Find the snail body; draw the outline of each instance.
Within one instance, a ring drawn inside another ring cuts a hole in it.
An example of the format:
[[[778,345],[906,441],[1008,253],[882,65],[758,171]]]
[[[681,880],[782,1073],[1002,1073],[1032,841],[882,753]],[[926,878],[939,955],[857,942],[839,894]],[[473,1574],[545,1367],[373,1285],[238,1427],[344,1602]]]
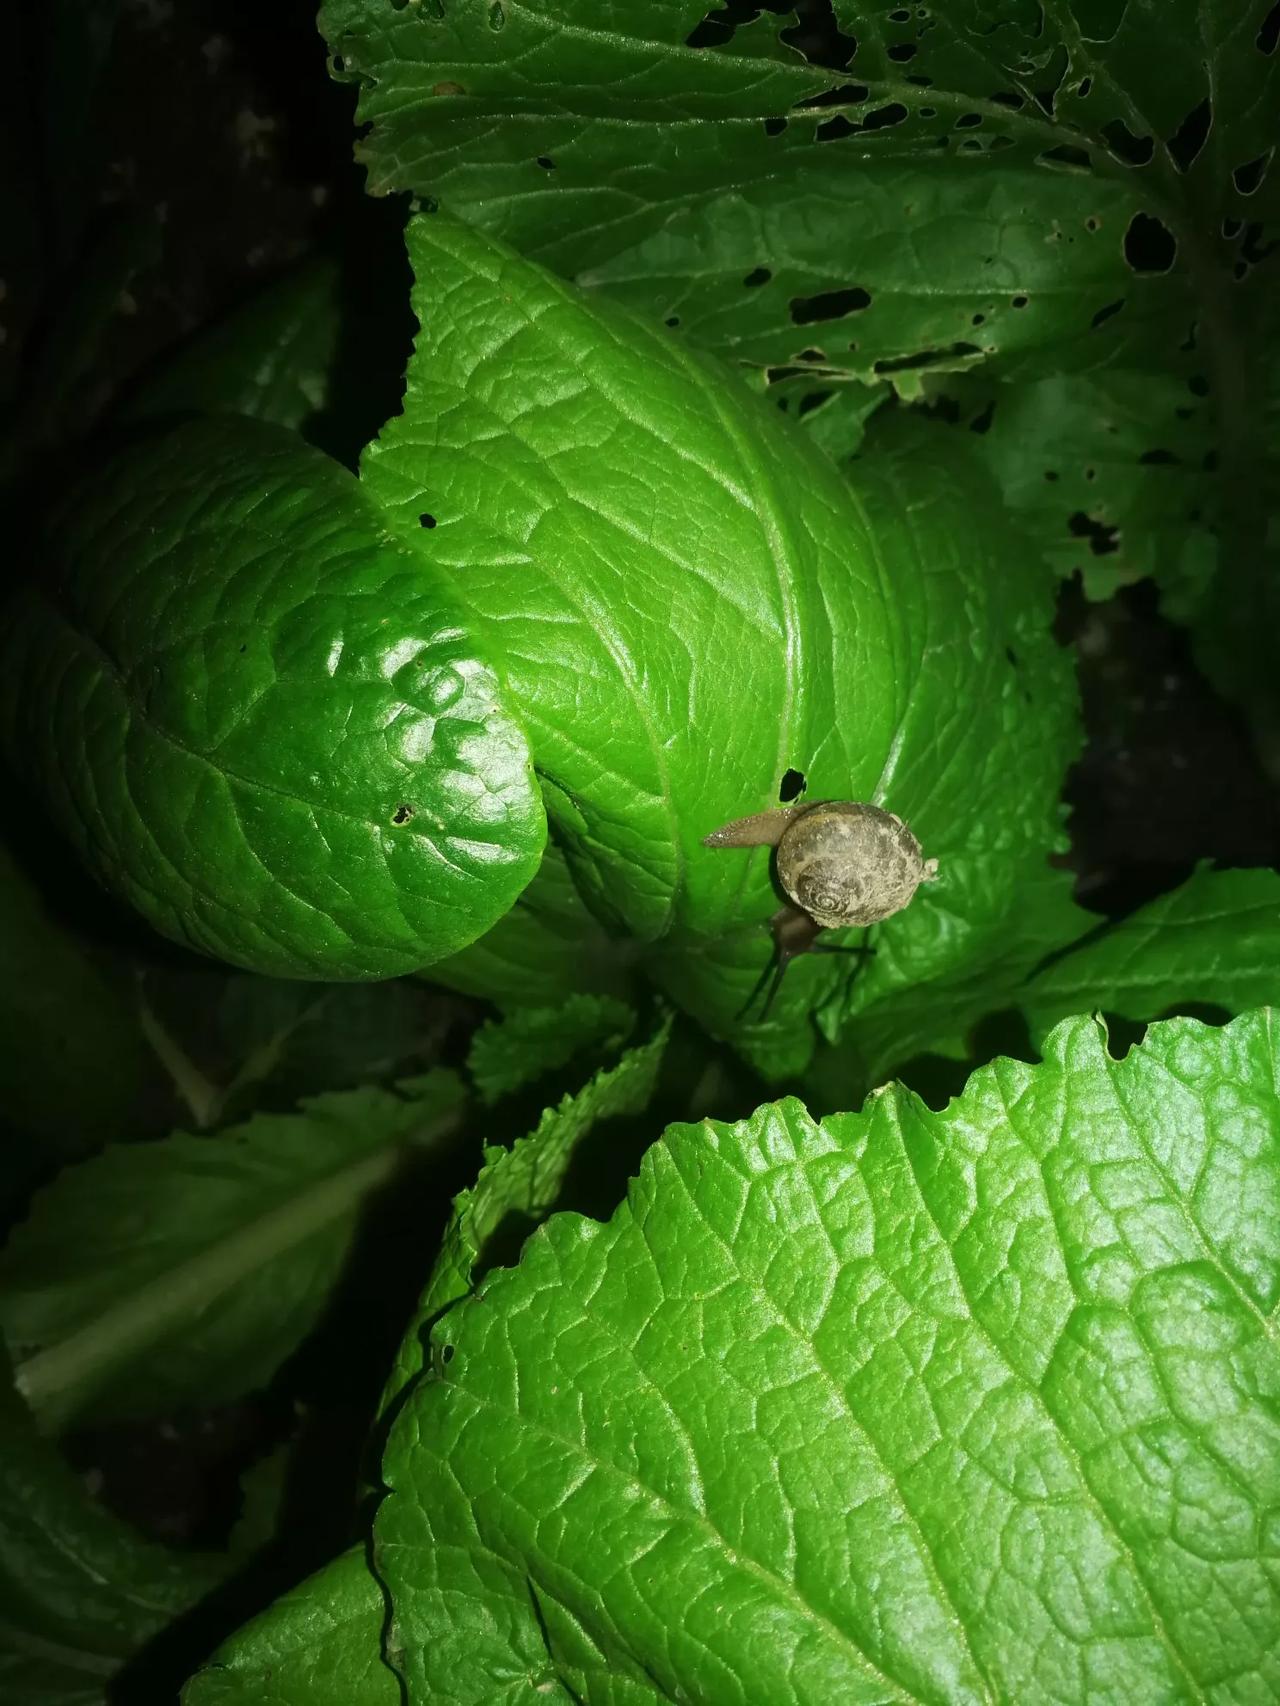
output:
[[[790,960],[807,951],[823,951],[816,939],[822,930],[868,926],[896,914],[909,904],[920,885],[937,877],[937,859],[926,859],[917,839],[898,816],[867,802],[821,801],[763,812],[728,823],[704,838],[704,845],[715,848],[769,845],[776,849],[776,876],[789,902],[770,920],[775,946],[776,973],[766,1007],[766,1014]]]

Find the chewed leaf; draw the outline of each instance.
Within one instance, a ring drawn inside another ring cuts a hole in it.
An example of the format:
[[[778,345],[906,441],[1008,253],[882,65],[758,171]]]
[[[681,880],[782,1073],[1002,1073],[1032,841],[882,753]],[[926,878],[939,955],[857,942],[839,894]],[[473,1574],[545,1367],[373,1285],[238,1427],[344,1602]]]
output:
[[[899,384],[915,371],[997,361],[1003,371],[1045,372],[1181,342],[1190,298],[1179,251],[1191,224],[1207,221],[1194,240],[1216,242],[1219,221],[1266,218],[1276,204],[1276,64],[1266,4],[1147,7],[952,3],[923,9],[845,4],[789,11],[570,0],[551,6],[388,5],[385,0],[325,0],[320,19],[342,75],[359,85],[360,149],[374,190],[427,194],[557,271],[660,316],[697,343],[767,371],[798,364]]]
[[[1075,1019],[1055,1031],[1041,1067],[998,1061],[941,1113],[892,1088],[859,1113],[813,1122],[795,1100],[764,1107],[743,1124],[673,1128],[649,1153],[625,1204],[606,1225],[560,1215],[435,1329],[430,1378],[410,1396],[389,1440],[375,1544],[394,1610],[388,1648],[413,1698],[490,1703],[517,1674],[530,1694],[588,1702],[736,1699],[805,1706],[836,1702],[1265,1700],[1280,1690],[1274,1506],[1280,1491],[1276,1319],[1280,1285],[1280,1104],[1271,1016],[1263,1012],[1218,1031],[1175,1020],[1117,1062],[1094,1022]]]
[[[503,705],[496,678],[469,634],[446,581],[392,543],[354,478],[287,432],[249,419],[197,421],[125,449],[74,489],[42,538],[47,563],[4,633],[0,722],[13,765],[36,783],[96,874],[170,936],[238,964],[287,976],[375,978],[411,971],[469,944],[505,912],[536,870],[546,830],[522,731]]]

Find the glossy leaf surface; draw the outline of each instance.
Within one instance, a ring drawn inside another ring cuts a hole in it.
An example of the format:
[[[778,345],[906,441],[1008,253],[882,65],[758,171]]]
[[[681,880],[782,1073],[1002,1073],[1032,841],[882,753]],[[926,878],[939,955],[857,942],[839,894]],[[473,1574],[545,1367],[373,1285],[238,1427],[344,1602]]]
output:
[[[477,655],[446,582],[392,543],[351,475],[283,430],[243,419],[194,422],[123,451],[75,490],[50,526],[40,578],[21,602],[3,643],[3,728],[14,764],[37,783],[90,866],[167,935],[251,969],[292,976],[378,978],[414,970],[469,943],[505,912],[536,869],[545,831],[522,733],[502,706],[493,673]]]
[[[1092,1020],[1070,1020],[1053,1034],[1040,1067],[997,1061],[940,1114],[892,1087],[860,1113],[813,1123],[795,1100],[764,1107],[740,1126],[673,1127],[647,1156],[625,1204],[606,1225],[558,1215],[532,1238],[518,1268],[493,1273],[434,1332],[430,1378],[411,1395],[389,1440],[376,1536],[394,1611],[390,1645],[413,1699],[644,1702],[688,1698],[810,1703],[1014,1699],[1255,1702],[1280,1690],[1273,1506],[1280,1491],[1275,1325],[1280,1286],[1280,1108],[1272,1017],[1262,1012],[1219,1031],[1171,1020],[1118,1062]]]
[[[405,411],[366,453],[361,478],[405,540],[450,567],[526,727],[558,843],[589,906],[607,926],[652,945],[651,968],[674,997],[712,1027],[753,1042],[737,1016],[769,953],[763,925],[777,904],[765,853],[711,853],[701,839],[720,823],[773,805],[788,770],[802,772],[812,797],[877,800],[907,818],[942,874],[883,934],[908,943],[870,987],[886,987],[968,960],[1000,932],[1022,876],[1040,868],[1057,841],[1059,777],[1075,741],[1074,695],[1064,661],[1048,636],[1047,586],[1019,571],[1019,546],[971,462],[923,457],[909,427],[845,485],[827,459],[716,365],[695,356],[659,329],[584,297],[490,239],[437,215],[414,220],[409,232],[421,333],[408,376]],[[808,1053],[802,1014],[842,972],[793,973],[772,1031],[759,1026],[758,1053],[773,1070]]]

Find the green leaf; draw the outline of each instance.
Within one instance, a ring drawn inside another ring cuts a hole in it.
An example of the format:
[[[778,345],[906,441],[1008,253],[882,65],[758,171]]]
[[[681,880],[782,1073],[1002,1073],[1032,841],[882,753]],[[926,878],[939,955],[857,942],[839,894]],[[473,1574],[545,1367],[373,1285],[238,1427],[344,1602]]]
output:
[[[1158,533],[1174,550],[1155,558],[1206,628],[1205,663],[1264,724],[1273,763],[1280,739],[1268,649],[1259,642],[1280,621],[1265,547],[1266,383],[1256,356],[1273,288],[1259,231],[1280,207],[1275,118],[1280,91],[1269,0],[1054,1],[956,0],[921,11],[836,0],[831,7],[774,10],[591,0],[485,6],[326,0],[320,15],[339,75],[359,86],[358,118],[372,128],[357,146],[375,193],[412,189],[585,286],[665,320],[680,336],[743,365],[761,383],[798,372],[808,393],[853,379],[916,398],[933,374],[1027,380],[1070,376],[1066,448],[1089,407],[1089,376],[1110,366],[1150,387],[1149,420],[1163,421],[1168,393],[1193,382],[1196,448]],[[1062,512],[1062,493],[1020,485],[1016,501],[1060,561],[1070,518],[1125,530],[1126,573],[1149,554],[1141,533],[1148,501],[1171,482],[1139,471]],[[1195,510],[1224,524],[1220,579],[1202,536],[1182,542],[1181,518]],[[1034,438],[1052,437],[1052,394],[1030,401]],[[1102,421],[1095,421],[1093,466],[1110,459]]]
[[[386,1613],[383,1593],[368,1568],[363,1548],[354,1547],[288,1593],[226,1640],[182,1691],[182,1706],[400,1706],[401,1689],[381,1656],[381,1635]]]
[[[1120,921],[1100,929],[1037,975],[1018,996],[1037,1041],[1065,1015],[1084,1012],[1104,1012],[1140,1022],[1157,1018],[1185,1004],[1212,1004],[1234,1013],[1266,1005],[1280,1005],[1280,876],[1270,870],[1213,871],[1207,868],[1197,871],[1189,880]]]
[[[995,10],[962,2],[925,18],[836,5],[832,28],[811,36],[770,12],[721,25],[727,39],[698,48],[704,5],[629,4],[389,7],[378,0],[326,0],[320,26],[359,93],[358,119],[373,128],[358,149],[375,193],[406,189],[428,194],[552,268],[679,323],[682,335],[759,369],[800,361],[854,378],[911,381],[922,367],[967,368],[994,356],[1020,371],[1092,361],[1171,329],[1185,297],[1181,281],[1132,274],[1118,241],[1138,203],[1124,166],[1091,143],[1118,103],[1073,21],[1013,2]],[[1090,110],[1046,114],[1033,94],[1062,75],[1054,40],[1065,26],[1080,67],[1099,83]],[[1082,152],[1094,171],[1066,171],[1049,155],[1065,145]],[[1123,324],[1093,328],[1094,312],[1125,296]]]
[[[829,1092],[822,1098],[826,1107],[846,1108],[860,1103],[870,1089],[880,1085],[914,1058],[925,1054],[973,1061],[972,1033],[982,1020],[1018,1004],[1028,977],[1052,953],[1088,934],[1098,919],[1074,903],[1072,874],[1046,866],[1041,872],[1028,871],[1017,885],[1015,902],[1003,928],[987,937],[983,950],[966,963],[941,966],[937,974],[913,978],[911,962],[880,965],[879,955],[848,991],[838,991],[818,1016],[825,1036],[834,1049],[840,1093],[834,1101]],[[896,983],[883,982],[887,973],[897,975]],[[1081,1010],[1071,1006],[1057,1016]]]
[[[281,429],[240,419],[194,422],[121,452],[72,491],[48,531],[42,578],[22,599],[0,645],[0,724],[14,766],[40,788],[91,868],[167,935],[250,968],[285,976],[379,978],[414,970],[471,942],[507,909],[536,869],[545,831],[522,733],[501,705],[494,676],[472,646],[449,588],[389,539],[354,479]]]
[[[62,1174],[34,1200],[29,1218],[14,1231],[0,1259],[0,1323],[16,1364],[18,1385],[43,1427],[57,1429],[88,1410],[97,1419],[152,1413],[177,1404],[222,1402],[262,1386],[311,1329],[332,1293],[369,1196],[395,1178],[410,1148],[442,1147],[458,1128],[463,1092],[455,1074],[437,1071],[386,1090],[371,1088],[316,1097],[290,1115],[260,1115],[215,1137],[174,1136],[153,1144],[118,1146]]]
[[[433,1064],[449,1007],[413,977],[369,984],[328,984],[272,979],[199,962],[191,965],[149,967],[140,985],[155,1040],[167,1044],[171,1067],[195,1080],[196,1095],[186,1094],[191,1120],[203,1130],[249,1111],[288,1111],[300,1097],[408,1076]]]
[[[1200,597],[1213,576],[1217,547],[1210,526],[1215,504],[1216,476],[1212,470],[1215,427],[1211,403],[1191,391],[1182,375],[1117,369],[1096,373],[1076,373],[1019,385],[994,383],[978,375],[969,380],[941,379],[927,388],[937,407],[960,412],[957,424],[971,428],[970,447],[986,463],[1037,550],[1060,578],[1079,573],[1087,596],[1104,599],[1129,582],[1146,577],[1159,579],[1166,603]]]
[[[590,1048],[607,1053],[615,1052],[628,1039],[636,1014],[623,1003],[606,997],[578,995],[555,1007],[524,1010],[501,1022],[488,1022],[477,1031],[472,1040],[466,1067],[483,1103],[490,1106],[501,1098],[568,1064],[575,1055]]]
[[[615,1065],[599,1070],[578,1093],[564,1095],[558,1106],[546,1109],[536,1129],[509,1147],[487,1145],[475,1185],[457,1196],[434,1269],[400,1349],[383,1397],[384,1414],[398,1402],[423,1369],[427,1331],[439,1315],[470,1292],[479,1267],[492,1264],[500,1235],[509,1243],[512,1224],[529,1232],[555,1208],[570,1167],[578,1157],[586,1140],[602,1121],[642,1113],[652,1098],[670,1032],[670,1021],[664,1021],[649,1041],[625,1051]]]
[[[114,1676],[151,1641],[213,1589],[226,1571],[226,1561],[193,1553],[177,1554],[145,1541],[97,1503],[51,1445],[38,1437],[29,1415],[13,1391],[7,1362],[0,1356],[0,1692],[8,1706],[106,1706]]]
[[[1276,1317],[1280,1285],[1280,1091],[1271,1016],[1261,1012],[1217,1032],[1186,1019],[1160,1025],[1120,1062],[1109,1058],[1100,1026],[1079,1018],[1054,1031],[1040,1067],[999,1060],[941,1113],[892,1086],[860,1113],[813,1123],[795,1100],[764,1107],[740,1126],[675,1127],[649,1152],[625,1203],[607,1224],[556,1215],[528,1242],[518,1269],[494,1272],[434,1330],[430,1374],[410,1395],[389,1440],[375,1541],[394,1609],[388,1647],[413,1699],[638,1702],[689,1698],[786,1703],[989,1700],[1255,1702],[1280,1693],[1274,1508],[1280,1491]]]
[[[435,962],[425,975],[434,983],[491,1001],[503,1012],[547,1005],[585,991],[622,997],[631,994],[635,954],[631,946],[610,936],[584,905],[562,850],[548,839],[540,867],[512,907],[484,936],[460,953]]]
[[[922,454],[911,424],[858,463],[852,489],[810,443],[720,369],[652,326],[584,297],[482,235],[435,214],[409,226],[421,335],[407,377],[405,411],[366,453],[361,477],[405,542],[457,576],[473,620],[499,664],[529,739],[555,834],[586,903],[606,927],[649,944],[649,968],[675,1001],[776,1071],[804,1064],[812,1042],[805,1014],[848,973],[830,959],[795,968],[769,1026],[737,1020],[770,952],[765,923],[777,906],[766,855],[709,852],[701,840],[716,825],[773,805],[788,769],[803,772],[811,796],[881,801],[910,821],[941,875],[878,939],[907,944],[867,981],[877,992],[989,951],[1005,931],[1023,874],[1039,870],[1059,839],[1059,781],[1076,741],[1074,690],[1066,660],[1049,637],[1050,588],[1019,571],[1023,550],[972,462]]]
[[[340,332],[340,271],[333,259],[314,258],[270,283],[224,320],[206,329],[139,386],[119,412],[123,420],[142,422],[180,414],[240,414],[306,433],[307,423],[324,407]]]

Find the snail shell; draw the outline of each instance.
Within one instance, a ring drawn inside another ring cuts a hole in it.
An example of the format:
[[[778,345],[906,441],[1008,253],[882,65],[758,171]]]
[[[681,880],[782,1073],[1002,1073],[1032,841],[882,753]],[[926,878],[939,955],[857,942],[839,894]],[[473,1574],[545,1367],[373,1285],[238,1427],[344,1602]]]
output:
[[[908,905],[920,884],[936,876],[937,860],[925,860],[919,842],[898,817],[870,803],[822,801],[794,815],[777,843],[777,874],[789,898],[822,929],[865,926],[890,917]]]

